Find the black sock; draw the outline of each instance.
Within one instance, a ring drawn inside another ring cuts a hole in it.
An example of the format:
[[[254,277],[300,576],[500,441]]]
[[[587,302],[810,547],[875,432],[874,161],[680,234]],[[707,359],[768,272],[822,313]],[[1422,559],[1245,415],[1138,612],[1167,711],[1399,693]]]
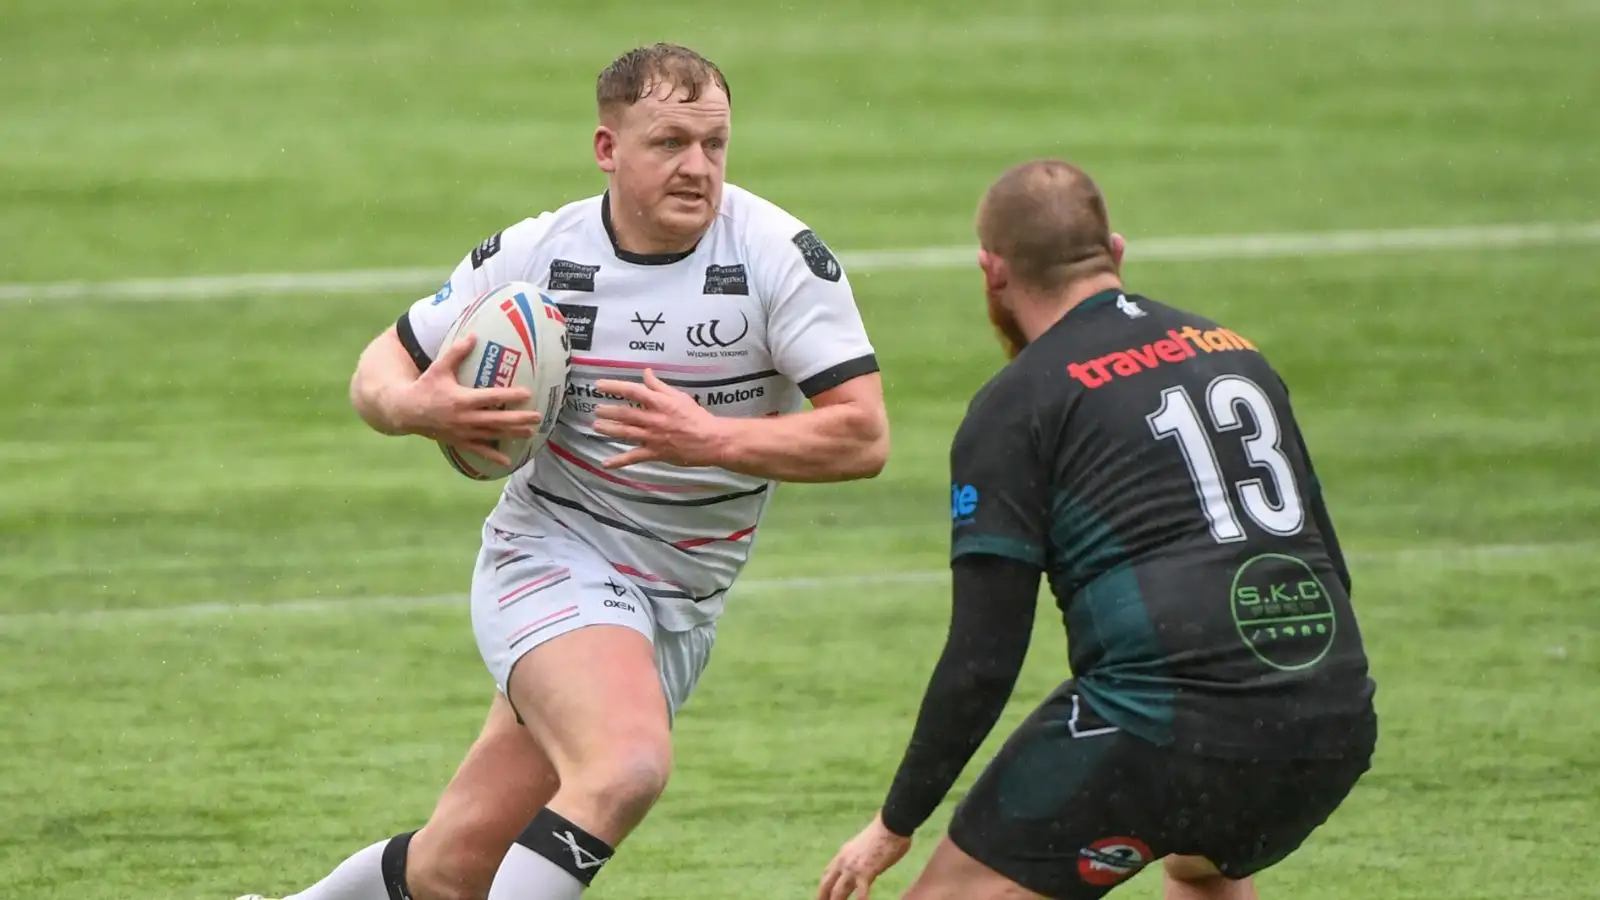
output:
[[[381,861],[383,878],[390,900],[414,900],[406,881],[406,865],[409,843],[415,832],[409,832],[392,837],[384,849]]]
[[[614,854],[614,848],[549,808],[543,808],[518,837],[516,842],[558,866],[585,886],[590,885],[600,869]]]

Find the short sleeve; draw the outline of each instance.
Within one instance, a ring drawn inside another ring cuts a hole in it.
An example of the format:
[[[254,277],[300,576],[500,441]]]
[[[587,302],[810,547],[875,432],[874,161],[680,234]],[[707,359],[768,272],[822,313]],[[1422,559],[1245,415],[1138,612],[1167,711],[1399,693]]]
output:
[[[548,212],[536,218],[528,218],[484,239],[465,256],[435,294],[417,300],[397,321],[396,330],[402,344],[420,371],[427,368],[440,351],[445,336],[456,319],[479,296],[510,281],[528,279],[529,264],[554,217]]]
[[[1048,509],[1051,479],[1041,452],[1033,407],[1024,394],[1004,381],[990,384],[971,405],[951,447],[951,477],[952,561],[966,555],[985,554],[1008,558],[1044,569],[1048,542]]]
[[[792,232],[780,230],[761,242],[752,254],[757,287],[768,307],[768,346],[778,372],[795,383],[808,398],[855,378],[880,370],[843,266],[823,241],[797,221]]]

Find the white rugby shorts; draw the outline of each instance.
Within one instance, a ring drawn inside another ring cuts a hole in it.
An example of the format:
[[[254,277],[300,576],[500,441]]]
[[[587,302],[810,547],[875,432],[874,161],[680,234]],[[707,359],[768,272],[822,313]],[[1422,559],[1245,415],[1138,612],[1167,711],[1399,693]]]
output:
[[[650,602],[627,577],[619,573],[593,548],[565,534],[515,534],[486,525],[471,585],[471,618],[480,653],[499,690],[505,693],[510,671],[520,657],[546,641],[588,625],[620,625],[634,629],[653,643],[657,667],[671,716],[685,705],[708,661],[715,638],[715,621],[679,633],[659,628]]]

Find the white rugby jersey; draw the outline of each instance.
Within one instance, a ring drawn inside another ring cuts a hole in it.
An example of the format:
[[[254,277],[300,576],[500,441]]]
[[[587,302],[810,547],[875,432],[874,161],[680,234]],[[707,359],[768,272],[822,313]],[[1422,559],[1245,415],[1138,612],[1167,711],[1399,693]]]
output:
[[[476,297],[510,280],[534,283],[559,304],[567,321],[573,364],[565,404],[547,444],[508,481],[488,524],[515,534],[566,530],[591,546],[653,601],[661,627],[682,631],[720,616],[726,593],[749,556],[775,482],[717,468],[683,468],[655,461],[607,471],[601,462],[631,446],[594,432],[594,407],[622,400],[595,390],[597,379],[641,380],[646,366],[716,415],[750,417],[796,413],[810,396],[879,369],[841,263],[806,225],[776,205],[729,183],[714,223],[693,251],[643,256],[618,247],[605,193],[524,220],[484,240],[464,258],[437,294],[417,301],[397,322],[398,336],[420,369],[430,365],[455,317]]]

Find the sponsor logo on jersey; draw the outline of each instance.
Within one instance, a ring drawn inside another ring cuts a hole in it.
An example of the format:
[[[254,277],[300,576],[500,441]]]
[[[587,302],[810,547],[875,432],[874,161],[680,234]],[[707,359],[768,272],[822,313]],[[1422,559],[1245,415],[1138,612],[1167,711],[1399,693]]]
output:
[[[470,257],[472,268],[476,270],[482,267],[485,262],[500,251],[502,242],[502,232],[498,232],[485,239],[473,250]]]
[[[507,387],[511,385],[522,356],[521,352],[489,340],[485,345],[474,381],[474,388],[499,387]]]
[[[749,295],[747,272],[744,264],[736,265],[707,265],[703,294],[710,295]]]
[[[747,402],[765,397],[765,386],[757,385],[752,387],[744,388],[722,389],[694,393],[693,397],[697,403],[703,406],[720,406]]]
[[[431,304],[436,306],[448,300],[453,295],[453,283],[447,280],[440,289],[435,294]]]
[[[638,405],[620,396],[596,389],[592,383],[576,382],[569,382],[565,390],[565,408],[576,413],[592,413],[597,406],[603,403],[629,405]]]
[[[800,251],[810,271],[819,278],[832,282],[838,282],[842,275],[842,268],[825,243],[810,228],[799,232],[791,239]]]
[[[748,335],[750,328],[748,318],[740,312],[742,325],[736,330],[724,319],[713,319],[688,326],[685,331],[686,339],[692,348],[688,353],[691,357],[708,358],[745,356],[750,351],[743,349],[731,349]]]
[[[968,484],[951,484],[951,519],[955,525],[969,524],[973,522],[979,499],[979,493],[975,486]]]
[[[662,314],[656,313],[653,318],[647,319],[640,313],[635,311],[632,322],[638,326],[646,337],[650,336],[656,328],[664,323],[664,318]],[[629,350],[658,352],[665,351],[666,343],[662,340],[631,339],[628,344]]]
[[[1099,839],[1078,851],[1078,871],[1083,881],[1094,886],[1108,886],[1117,884],[1129,878],[1141,870],[1151,859],[1151,850],[1144,842],[1132,837],[1119,836]]]
[[[1169,364],[1180,364],[1203,353],[1254,351],[1256,346],[1230,329],[1220,328],[1204,331],[1188,325],[1181,330],[1168,330],[1168,337],[1085,361],[1070,363],[1067,367],[1068,375],[1090,389],[1102,387],[1117,377],[1128,377]]]
[[[594,293],[596,274],[601,269],[599,265],[582,264],[562,259],[555,259],[550,266],[548,280],[548,290]]]
[[[1140,318],[1148,315],[1135,301],[1131,300],[1125,295],[1119,295],[1116,304],[1116,308],[1129,318]]]
[[[567,304],[557,304],[560,312],[564,317],[571,350],[587,351],[591,349],[597,315],[597,305]]]

